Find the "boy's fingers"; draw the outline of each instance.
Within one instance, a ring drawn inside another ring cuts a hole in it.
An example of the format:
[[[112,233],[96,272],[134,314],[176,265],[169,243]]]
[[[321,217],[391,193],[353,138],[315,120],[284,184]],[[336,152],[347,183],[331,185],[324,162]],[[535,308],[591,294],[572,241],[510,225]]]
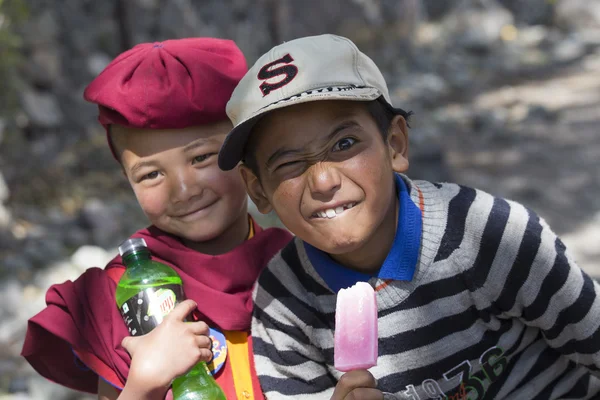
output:
[[[165,320],[170,319],[182,321],[198,306],[193,300],[188,299],[178,304],[165,318]]]
[[[135,349],[137,345],[137,341],[135,337],[127,336],[122,340],[121,345],[133,358],[133,353],[135,353]]]
[[[212,351],[206,348],[201,348],[200,350],[200,354],[199,361],[203,361],[207,363],[211,361],[213,359],[213,355]]]
[[[343,375],[340,380],[338,384],[343,387],[350,388],[376,388],[377,384],[376,380],[371,373],[367,370],[362,369],[348,372]]]
[[[377,385],[376,380],[370,372],[366,370],[358,370],[345,373],[340,379],[336,386],[333,394],[330,400],[338,400],[353,399],[351,398],[347,398],[351,393],[357,389],[375,389]],[[370,397],[366,398],[370,400]]]
[[[201,321],[198,321],[194,322],[190,322],[188,323],[188,327],[191,331],[193,333],[196,335],[203,335],[208,336],[209,332],[209,328],[208,326],[205,322]]]
[[[212,351],[212,341],[209,336],[200,335],[196,337],[196,342],[199,348],[203,349],[207,349]]]
[[[357,388],[350,392],[343,400],[383,400],[383,394],[380,390],[371,388]]]

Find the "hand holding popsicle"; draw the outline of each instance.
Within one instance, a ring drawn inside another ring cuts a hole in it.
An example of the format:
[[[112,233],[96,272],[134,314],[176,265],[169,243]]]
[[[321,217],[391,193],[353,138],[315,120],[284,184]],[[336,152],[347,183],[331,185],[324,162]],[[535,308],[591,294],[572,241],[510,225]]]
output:
[[[383,400],[384,397],[382,392],[376,389],[376,380],[370,372],[366,370],[354,370],[343,375],[336,386],[333,394],[330,400]]]

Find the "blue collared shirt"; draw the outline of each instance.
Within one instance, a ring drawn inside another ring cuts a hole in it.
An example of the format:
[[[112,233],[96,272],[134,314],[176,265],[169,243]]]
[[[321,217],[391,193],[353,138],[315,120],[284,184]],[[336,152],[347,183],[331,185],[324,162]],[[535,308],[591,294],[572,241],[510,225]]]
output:
[[[383,264],[377,273],[370,275],[349,269],[337,263],[326,253],[305,242],[304,244],[309,260],[330,289],[337,293],[340,289],[349,287],[360,281],[367,281],[373,277],[396,280],[409,281],[413,278],[416,268],[421,240],[422,222],[421,210],[414,203],[411,199],[406,184],[400,176],[396,173],[395,180],[399,203],[398,219],[396,232],[392,246]]]

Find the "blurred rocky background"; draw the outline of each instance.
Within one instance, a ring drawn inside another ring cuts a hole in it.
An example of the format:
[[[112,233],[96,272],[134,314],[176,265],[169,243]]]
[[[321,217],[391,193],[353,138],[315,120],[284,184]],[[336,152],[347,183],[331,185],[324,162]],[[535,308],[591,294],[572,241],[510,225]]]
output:
[[[89,266],[101,266],[114,255],[117,244],[146,224],[126,181],[107,148],[103,130],[96,120],[96,109],[82,100],[83,89],[118,53],[138,43],[193,36],[214,36],[234,39],[246,54],[250,64],[273,45],[300,36],[329,32],[347,36],[375,60],[386,76],[396,105],[413,110],[410,176],[437,181],[455,181],[523,202],[540,213],[563,238],[582,267],[595,278],[600,277],[600,134],[600,1],[593,0],[155,0],[0,0],[0,399],[92,399],[40,379],[19,356],[27,319],[44,306],[44,293],[51,284],[74,278]],[[259,218],[268,226],[278,223],[272,215]]]

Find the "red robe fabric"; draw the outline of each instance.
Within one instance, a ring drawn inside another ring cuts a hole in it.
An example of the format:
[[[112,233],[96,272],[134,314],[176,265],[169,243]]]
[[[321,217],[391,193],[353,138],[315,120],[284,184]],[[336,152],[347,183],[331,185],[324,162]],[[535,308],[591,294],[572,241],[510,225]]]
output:
[[[121,341],[128,333],[115,302],[115,277],[120,275],[124,268],[119,255],[104,268],[90,268],[77,279],[53,286],[48,291],[46,297],[47,307],[29,320],[22,354],[38,373],[50,380],[70,388],[96,394],[98,375],[122,389],[127,378],[131,359],[127,351],[120,346]],[[194,300],[198,305],[198,317],[214,327],[224,330],[250,331],[252,309],[252,289],[259,274],[273,256],[291,239],[291,235],[282,229],[272,228],[263,230],[254,222],[255,235],[227,254],[214,256],[206,255],[185,247],[179,239],[154,227],[141,230],[131,236],[144,238],[154,258],[173,267],[181,276],[186,297]],[[227,361],[216,377],[228,398],[236,399],[230,365]],[[75,355],[75,351],[91,355],[92,360],[88,357],[84,366]],[[256,398],[263,398],[253,370],[253,384]]]

